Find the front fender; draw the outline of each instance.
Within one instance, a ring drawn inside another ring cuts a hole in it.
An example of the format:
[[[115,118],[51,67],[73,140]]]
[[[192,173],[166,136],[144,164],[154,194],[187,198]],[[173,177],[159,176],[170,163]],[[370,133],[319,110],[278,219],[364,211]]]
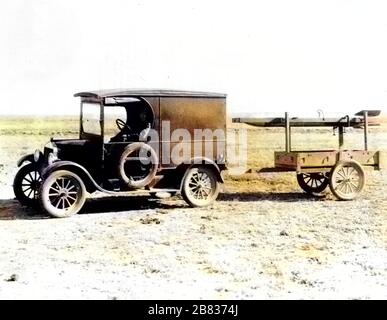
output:
[[[34,154],[29,154],[22,156],[17,162],[17,166],[19,167],[26,162],[30,162],[33,163],[34,161]]]
[[[82,180],[84,182],[87,189],[90,192],[97,190],[103,191],[90,174],[85,168],[77,163],[70,161],[56,161],[42,170],[41,175],[42,178],[45,179],[53,172],[60,169],[69,170],[77,174]]]
[[[45,162],[43,153],[41,152],[43,151],[39,151],[39,157],[38,161],[35,161],[33,152],[32,154],[28,154],[22,157],[18,160],[17,165],[19,167],[25,163],[26,162],[32,163],[39,167],[43,166],[44,162]]]
[[[58,170],[59,169],[70,168],[70,167],[79,169],[80,170],[91,177],[91,176],[87,170],[82,166],[74,162],[70,161],[57,161],[44,168],[42,172],[41,173],[42,178],[45,178],[54,171]]]

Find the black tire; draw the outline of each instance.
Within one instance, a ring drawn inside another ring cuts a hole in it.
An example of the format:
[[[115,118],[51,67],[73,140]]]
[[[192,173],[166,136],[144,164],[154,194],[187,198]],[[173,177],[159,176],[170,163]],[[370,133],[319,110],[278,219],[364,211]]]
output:
[[[144,187],[151,183],[155,177],[157,173],[158,165],[158,157],[156,151],[149,145],[142,142],[136,142],[127,146],[122,154],[120,158],[119,165],[119,175],[123,183],[130,188],[136,189]],[[127,174],[127,170],[126,164],[130,161],[136,161],[131,163],[139,168],[143,167],[145,172],[143,176],[133,176]],[[138,154],[136,154],[140,152],[142,153],[146,152],[149,163],[145,165],[142,164]]]
[[[351,200],[357,197],[363,189],[365,185],[365,173],[362,167],[358,162],[351,160],[347,161],[342,161],[338,162],[331,172],[330,184],[330,188],[335,197],[341,200]]]
[[[69,217],[78,213],[82,208],[86,199],[86,189],[84,184],[80,177],[71,171],[63,170],[59,170],[51,173],[44,181],[41,186],[39,194],[39,201],[41,206],[44,211],[53,217],[60,218]]]
[[[181,194],[184,200],[192,207],[203,207],[207,206],[211,204],[215,201],[218,196],[220,190],[220,186],[216,175],[213,170],[207,167],[201,166],[188,169],[183,179]]]
[[[302,190],[309,194],[317,194],[321,193],[326,189],[329,184],[329,180],[323,173],[317,172],[319,173],[303,173],[297,174],[297,181]]]
[[[32,163],[29,163],[20,168],[15,176],[13,184],[13,190],[16,198],[20,203],[22,205],[29,207],[36,207],[38,204],[38,195],[41,183],[41,178],[37,166]]]

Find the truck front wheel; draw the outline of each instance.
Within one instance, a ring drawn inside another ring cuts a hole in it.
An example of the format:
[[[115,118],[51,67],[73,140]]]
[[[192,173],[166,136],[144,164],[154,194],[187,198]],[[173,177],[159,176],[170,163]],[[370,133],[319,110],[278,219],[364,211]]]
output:
[[[86,199],[86,189],[84,184],[80,177],[71,171],[65,170],[59,170],[51,173],[44,181],[41,186],[39,197],[40,203],[43,209],[50,215],[57,218],[62,218],[71,216],[77,214],[82,208]]]
[[[37,168],[32,162],[20,168],[16,175],[14,179],[13,188],[16,199],[23,205],[29,207],[35,207],[38,203],[38,194],[41,183],[41,178]]]

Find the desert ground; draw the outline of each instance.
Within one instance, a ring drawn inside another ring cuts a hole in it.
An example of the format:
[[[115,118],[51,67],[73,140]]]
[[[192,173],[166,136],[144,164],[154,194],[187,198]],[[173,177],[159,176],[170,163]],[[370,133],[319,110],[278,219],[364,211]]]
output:
[[[24,208],[14,199],[12,184],[18,158],[43,146],[51,136],[62,137],[76,136],[78,125],[76,118],[0,118],[0,299],[278,299],[387,299],[387,171],[367,171],[367,185],[360,197],[352,201],[337,201],[328,190],[323,196],[315,197],[303,193],[297,184],[294,173],[256,173],[256,169],[273,166],[273,151],[284,149],[284,136],[281,130],[248,127],[248,173],[241,175],[228,174],[218,201],[209,208],[191,209],[178,196],[159,200],[146,197],[116,198],[101,198],[89,200],[81,213],[68,219],[55,219],[47,217],[38,210]],[[299,129],[294,131],[293,143],[295,149],[336,148],[338,138],[328,129]],[[387,125],[370,129],[369,148],[387,151]],[[347,130],[345,147],[349,149],[362,148],[362,130]]]

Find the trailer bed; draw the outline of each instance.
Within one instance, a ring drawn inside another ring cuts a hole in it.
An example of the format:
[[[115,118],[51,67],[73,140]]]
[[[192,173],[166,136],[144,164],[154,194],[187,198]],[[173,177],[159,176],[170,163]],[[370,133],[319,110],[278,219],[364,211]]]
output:
[[[347,160],[356,161],[363,166],[373,167],[375,170],[379,169],[380,159],[380,151],[350,150],[314,150],[312,151],[292,151],[288,152],[284,151],[278,151],[274,152],[275,161],[275,168],[279,171],[284,171],[285,168],[289,171],[296,171],[297,173],[306,172],[329,172],[338,162]]]

